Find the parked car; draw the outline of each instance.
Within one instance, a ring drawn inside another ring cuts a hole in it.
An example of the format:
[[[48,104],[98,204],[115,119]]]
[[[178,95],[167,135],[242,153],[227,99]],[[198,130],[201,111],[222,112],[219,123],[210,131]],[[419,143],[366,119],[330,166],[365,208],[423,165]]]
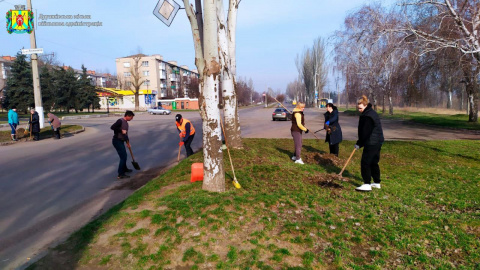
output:
[[[154,108],[149,108],[147,111],[148,113],[153,115],[156,114],[168,115],[171,114],[171,111],[163,108],[161,107],[152,107]]]
[[[291,114],[286,109],[282,108],[277,108],[272,114],[272,119],[273,121],[280,120],[284,120],[286,121],[291,120]]]

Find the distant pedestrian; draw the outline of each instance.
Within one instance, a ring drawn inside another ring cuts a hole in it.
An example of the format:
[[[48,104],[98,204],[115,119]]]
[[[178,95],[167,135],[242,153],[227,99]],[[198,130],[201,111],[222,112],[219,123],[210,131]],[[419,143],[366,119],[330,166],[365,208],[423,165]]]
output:
[[[367,96],[362,96],[357,103],[357,107],[361,114],[359,119],[358,132],[358,139],[355,146],[357,150],[364,146],[361,162],[361,173],[364,183],[364,184],[356,188],[357,191],[370,191],[375,188],[381,189],[380,182],[381,182],[380,175],[380,169],[378,164],[380,159],[380,152],[384,139],[382,127],[379,116],[372,108],[372,104],[369,103]],[[374,184],[370,184],[373,177]]]
[[[124,173],[128,173],[133,171],[127,168],[127,154],[125,144],[130,148],[128,133],[129,128],[128,121],[132,120],[134,116],[134,112],[127,110],[124,115],[124,117],[117,120],[110,128],[114,131],[114,135],[112,139],[112,143],[118,154],[120,159],[119,165],[117,170],[118,174],[117,178],[120,179],[128,178],[130,177]]]
[[[305,120],[303,112],[306,104],[299,102],[296,106],[292,113],[292,119],[291,134],[293,138],[295,150],[292,159],[298,164],[304,164],[301,158],[302,140],[302,132],[308,133],[309,131],[305,126]]]
[[[12,106],[8,113],[8,122],[11,128],[11,136],[13,141],[17,141],[16,134],[16,130],[19,123],[18,115],[16,111],[17,110],[15,106]]]
[[[326,107],[328,111],[324,114],[325,120],[324,124],[326,132],[326,137],[325,142],[329,143],[330,154],[335,154],[338,158],[339,150],[339,143],[343,141],[342,132],[339,122],[338,109],[332,103],[328,103]]]
[[[29,122],[31,131],[34,137],[33,141],[39,141],[40,126],[40,122],[38,113],[34,110],[36,109],[32,109],[30,110],[31,114],[31,119]]]
[[[184,145],[186,150],[187,156],[188,157],[192,155],[193,151],[191,147],[191,144],[194,138],[195,134],[195,128],[194,128],[192,123],[188,120],[183,118],[181,114],[177,114],[175,118],[176,122],[176,126],[179,133],[180,139],[179,146]]]
[[[50,123],[53,129],[54,133],[56,139],[60,139],[60,131],[61,123],[58,117],[52,113],[48,113],[47,116],[48,116],[48,120]]]

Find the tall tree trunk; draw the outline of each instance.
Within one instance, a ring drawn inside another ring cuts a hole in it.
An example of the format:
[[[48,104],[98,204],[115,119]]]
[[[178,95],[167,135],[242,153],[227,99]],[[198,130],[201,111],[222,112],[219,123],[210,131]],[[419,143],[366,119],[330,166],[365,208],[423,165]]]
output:
[[[219,56],[221,68],[221,90],[224,103],[225,131],[227,144],[233,148],[244,148],[241,139],[241,133],[238,115],[237,98],[234,87],[235,77],[233,72],[235,69],[233,68],[230,48],[234,48],[236,46],[230,46],[227,37],[227,35],[235,35],[235,29],[228,29],[228,34],[226,28],[224,10],[223,5],[223,1],[217,1],[218,23],[219,23],[218,32],[218,40],[220,52]],[[235,27],[235,23],[229,23],[229,26]]]
[[[388,96],[389,104],[389,114],[392,115],[394,114],[393,109],[393,104],[391,94],[390,92]]]
[[[469,104],[468,103],[469,111],[469,122],[478,122],[478,94],[476,90],[477,90],[475,86],[478,85],[475,83],[469,83],[471,84],[467,84],[467,92]]]
[[[447,94],[448,99],[447,100],[447,109],[451,109],[452,107],[452,93],[453,95],[452,90],[450,86],[449,87]]]
[[[139,111],[139,90],[136,90],[134,95],[135,101],[135,111]]]
[[[204,174],[203,189],[208,191],[221,192],[225,192],[225,177],[223,165],[223,153],[221,149],[222,142],[221,141],[220,112],[218,105],[218,97],[219,93],[218,84],[218,79],[221,67],[219,61],[217,23],[216,0],[206,0],[204,3],[204,51],[205,67],[203,72],[202,99],[200,107],[203,120],[203,143],[204,165]]]

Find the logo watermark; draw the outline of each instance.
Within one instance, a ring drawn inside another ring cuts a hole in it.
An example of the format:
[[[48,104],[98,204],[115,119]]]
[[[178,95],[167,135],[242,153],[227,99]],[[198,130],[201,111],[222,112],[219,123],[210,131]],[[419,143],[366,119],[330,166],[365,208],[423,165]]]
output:
[[[39,14],[37,24],[40,27],[46,26],[67,27],[96,27],[103,26],[103,22],[99,21],[87,21],[92,19],[92,15],[80,14],[73,15],[67,14]]]

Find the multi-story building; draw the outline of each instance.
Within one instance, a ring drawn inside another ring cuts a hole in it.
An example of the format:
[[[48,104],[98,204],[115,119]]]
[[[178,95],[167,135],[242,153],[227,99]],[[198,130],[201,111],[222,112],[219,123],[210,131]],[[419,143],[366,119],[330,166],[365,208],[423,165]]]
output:
[[[0,107],[2,106],[3,96],[4,98],[7,79],[9,77],[10,73],[11,66],[13,62],[15,59],[15,57],[7,56],[1,56],[0,59]]]
[[[139,54],[116,59],[116,67],[118,79],[118,84],[119,88],[127,89],[131,89],[133,79],[132,72],[135,72],[135,58],[139,58],[138,65],[138,71],[140,75],[140,81],[143,81],[140,90],[152,90],[152,93],[156,94],[156,99],[169,98],[188,97],[188,90],[187,85],[191,78],[199,77],[197,70],[191,70],[186,66],[178,66],[177,61],[164,61],[162,56],[157,54],[149,56],[142,54]]]

